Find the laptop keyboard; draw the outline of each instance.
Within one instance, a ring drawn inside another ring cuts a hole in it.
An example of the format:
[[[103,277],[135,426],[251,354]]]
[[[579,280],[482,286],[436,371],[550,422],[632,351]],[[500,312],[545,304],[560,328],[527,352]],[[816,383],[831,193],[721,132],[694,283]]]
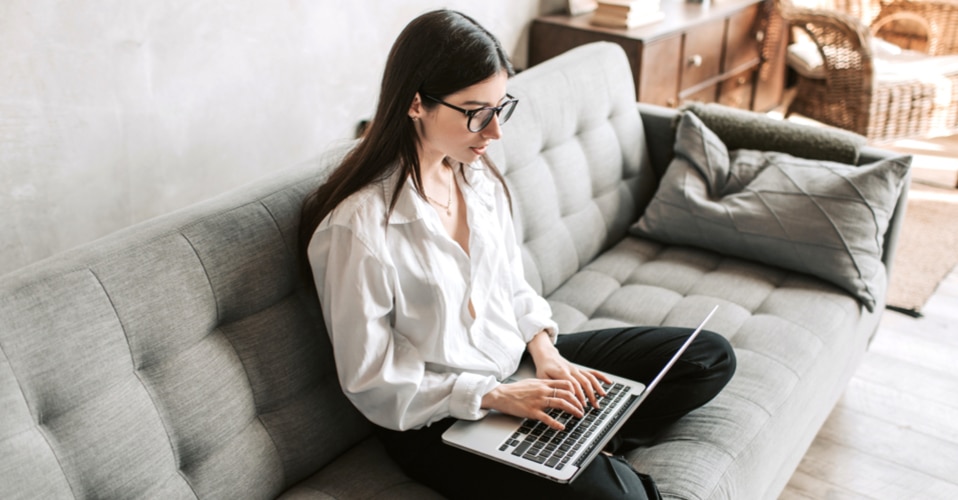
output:
[[[553,408],[547,413],[565,426],[564,430],[558,431],[537,420],[529,418],[524,419],[519,428],[499,447],[500,451],[511,451],[512,454],[561,471],[577,453],[586,448],[574,465],[580,465],[581,457],[587,457],[601,436],[595,436],[603,427],[610,417],[615,418],[629,406],[620,404],[631,388],[615,382],[611,385],[605,384],[606,395],[598,400],[601,410],[587,404],[582,418],[576,418],[572,414]],[[638,396],[631,394],[630,399]]]

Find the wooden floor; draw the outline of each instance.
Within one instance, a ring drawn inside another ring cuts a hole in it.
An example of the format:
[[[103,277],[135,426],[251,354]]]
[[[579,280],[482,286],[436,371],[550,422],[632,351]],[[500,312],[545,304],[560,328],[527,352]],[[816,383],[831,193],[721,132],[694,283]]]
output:
[[[923,317],[917,319],[892,311],[885,311],[878,331],[860,367],[781,496],[781,500],[812,499],[958,499],[958,270],[953,270],[923,308]]]

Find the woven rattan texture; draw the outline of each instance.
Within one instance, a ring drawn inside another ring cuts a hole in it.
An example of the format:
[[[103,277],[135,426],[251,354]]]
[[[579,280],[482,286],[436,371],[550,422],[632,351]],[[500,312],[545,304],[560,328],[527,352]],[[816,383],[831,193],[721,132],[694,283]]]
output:
[[[837,0],[831,9],[797,7],[783,1],[780,5],[783,17],[790,26],[805,34],[817,44],[823,58],[826,74],[823,80],[797,75],[795,99],[790,103],[787,114],[797,113],[823,123],[859,133],[876,143],[907,137],[929,137],[949,135],[958,131],[958,71],[938,78],[903,78],[890,80],[876,80],[870,39],[875,35],[909,49],[925,51],[931,55],[944,55],[958,53],[958,2],[896,0],[878,5]],[[862,21],[866,13],[881,9],[869,28]]]

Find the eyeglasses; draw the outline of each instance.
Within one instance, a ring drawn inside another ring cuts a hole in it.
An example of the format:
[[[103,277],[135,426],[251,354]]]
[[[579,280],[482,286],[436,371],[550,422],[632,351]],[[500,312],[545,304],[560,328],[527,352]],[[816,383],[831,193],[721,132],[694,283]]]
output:
[[[513,96],[506,94],[508,100],[499,106],[493,107],[482,107],[477,109],[467,110],[426,94],[422,94],[424,98],[428,99],[463,113],[468,119],[467,124],[467,128],[470,132],[477,133],[483,130],[491,121],[494,116],[499,116],[499,124],[504,124],[511,116],[518,102]]]

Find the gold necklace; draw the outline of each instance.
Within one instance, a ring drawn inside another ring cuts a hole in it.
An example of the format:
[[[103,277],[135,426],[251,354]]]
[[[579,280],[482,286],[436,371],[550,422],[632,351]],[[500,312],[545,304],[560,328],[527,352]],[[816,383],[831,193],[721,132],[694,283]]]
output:
[[[452,181],[453,173],[450,167],[450,174],[448,179],[447,188],[447,200],[445,204],[444,204],[433,198],[427,194],[425,194],[426,198],[437,205],[443,208],[446,212],[448,216],[452,216],[451,209],[451,201]]]

